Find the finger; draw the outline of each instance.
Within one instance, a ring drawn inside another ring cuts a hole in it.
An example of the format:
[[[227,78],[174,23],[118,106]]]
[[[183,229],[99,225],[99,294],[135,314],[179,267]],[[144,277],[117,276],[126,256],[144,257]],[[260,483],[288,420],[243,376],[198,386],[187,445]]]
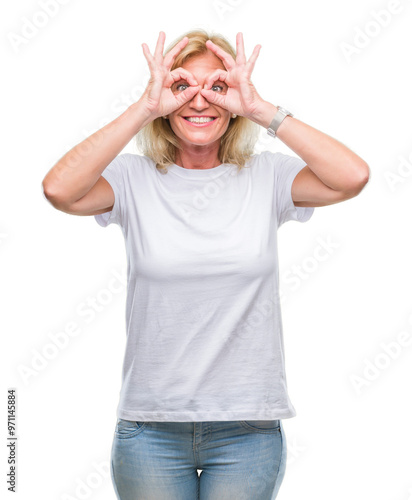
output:
[[[207,101],[213,104],[215,104],[225,109],[227,109],[225,106],[225,98],[217,93],[210,90],[202,89],[201,88],[200,92],[202,96],[206,98]]]
[[[208,48],[223,61],[224,65],[227,70],[230,70],[236,64],[232,56],[215,44],[210,40],[207,40],[206,43],[207,48]]]
[[[176,95],[175,96],[178,103],[179,108],[180,107],[190,100],[199,92],[200,86],[201,85],[196,85],[198,86],[189,87],[180,93]]]
[[[142,47],[144,55],[148,63],[151,69],[154,62],[154,59],[150,52],[148,45],[146,43],[142,43]]]
[[[205,85],[206,89],[210,89],[213,84],[217,81],[220,81],[225,82],[226,79],[228,75],[227,71],[219,69],[217,69],[209,76],[205,82]],[[227,86],[226,82],[224,86]]]
[[[174,62],[176,57],[187,44],[189,42],[189,38],[188,37],[184,37],[178,44],[165,55],[163,63],[169,69],[171,68]]]
[[[240,64],[245,64],[246,60],[244,48],[243,33],[239,32],[236,37],[236,62]]]
[[[170,73],[172,77],[174,82],[176,82],[182,79],[187,81],[191,86],[197,86],[198,84],[197,80],[194,77],[192,73],[191,73],[187,70],[183,68],[179,67],[174,70]]]
[[[166,37],[165,33],[162,31],[160,31],[155,50],[154,54],[154,58],[159,61],[160,57],[162,61],[163,59],[163,53],[165,37]]]
[[[261,46],[262,45],[256,45],[253,52],[248,61],[249,65],[250,63],[252,67],[253,68],[260,52]]]

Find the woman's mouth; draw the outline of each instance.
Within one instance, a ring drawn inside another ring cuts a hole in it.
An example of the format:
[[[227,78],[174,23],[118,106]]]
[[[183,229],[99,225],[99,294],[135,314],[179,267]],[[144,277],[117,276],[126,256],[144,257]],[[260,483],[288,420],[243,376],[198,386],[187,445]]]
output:
[[[196,117],[192,116],[188,116],[186,117],[182,117],[186,122],[193,126],[200,127],[204,127],[209,125],[214,122],[217,118],[217,117],[208,116]]]

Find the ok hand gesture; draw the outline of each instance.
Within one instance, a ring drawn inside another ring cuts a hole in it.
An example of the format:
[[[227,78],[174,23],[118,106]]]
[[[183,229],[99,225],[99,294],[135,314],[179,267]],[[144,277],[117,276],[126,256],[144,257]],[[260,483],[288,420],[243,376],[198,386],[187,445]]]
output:
[[[179,67],[172,71],[170,71],[176,57],[189,41],[188,37],[184,37],[174,48],[163,57],[165,33],[160,31],[154,55],[153,57],[148,48],[147,44],[143,43],[142,48],[150,69],[151,77],[143,95],[140,99],[148,116],[153,120],[158,117],[168,115],[188,102],[199,91],[200,87],[191,73],[183,68]],[[186,80],[190,85],[184,91],[174,94],[171,89],[172,84],[182,79]]]
[[[225,109],[240,116],[250,118],[254,116],[264,101],[257,92],[254,86],[250,80],[251,74],[260,51],[261,46],[257,45],[248,61],[246,59],[244,50],[243,35],[239,31],[236,38],[236,62],[230,54],[229,54],[210,40],[206,41],[206,47],[222,60],[226,70],[219,69],[212,73],[205,83],[205,88],[200,90],[201,94],[211,103],[220,106]],[[227,87],[226,93],[218,93],[210,90],[213,84],[218,80],[226,83]]]

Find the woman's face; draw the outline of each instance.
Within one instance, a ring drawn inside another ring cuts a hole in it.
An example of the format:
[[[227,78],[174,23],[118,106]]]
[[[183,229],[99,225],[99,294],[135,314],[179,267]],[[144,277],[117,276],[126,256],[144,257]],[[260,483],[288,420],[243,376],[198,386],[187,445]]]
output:
[[[221,136],[226,132],[230,121],[231,113],[223,108],[219,106],[209,103],[202,95],[200,91],[189,101],[180,108],[168,115],[170,125],[172,129],[182,145],[208,145],[220,140]],[[208,77],[208,76],[217,69],[221,69],[226,70],[221,60],[209,50],[204,54],[199,56],[195,56],[186,61],[182,66],[192,74],[202,89]],[[210,89],[221,94],[226,94],[228,86],[223,82],[217,80]],[[181,80],[172,84],[172,91],[175,93],[182,92],[189,84],[186,80]],[[189,117],[211,117],[214,119],[205,123],[192,123],[185,118]]]

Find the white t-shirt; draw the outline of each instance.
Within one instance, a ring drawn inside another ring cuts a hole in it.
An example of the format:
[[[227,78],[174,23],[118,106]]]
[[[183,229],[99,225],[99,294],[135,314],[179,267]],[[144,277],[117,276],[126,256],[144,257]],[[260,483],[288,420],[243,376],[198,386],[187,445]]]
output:
[[[235,165],[225,164],[209,169],[186,169],[175,164],[169,166],[169,172],[163,175],[148,156],[125,153],[116,157],[101,174],[113,188],[115,199],[112,211],[93,216],[102,227],[114,222],[121,227],[125,239],[127,258],[126,347],[117,417],[137,421],[208,421],[285,419],[297,415],[287,393],[279,287],[277,243],[277,228],[288,220],[307,221],[313,214],[313,207],[295,207],[291,195],[292,181],[305,164],[303,159],[267,151],[254,155],[239,174]]]

